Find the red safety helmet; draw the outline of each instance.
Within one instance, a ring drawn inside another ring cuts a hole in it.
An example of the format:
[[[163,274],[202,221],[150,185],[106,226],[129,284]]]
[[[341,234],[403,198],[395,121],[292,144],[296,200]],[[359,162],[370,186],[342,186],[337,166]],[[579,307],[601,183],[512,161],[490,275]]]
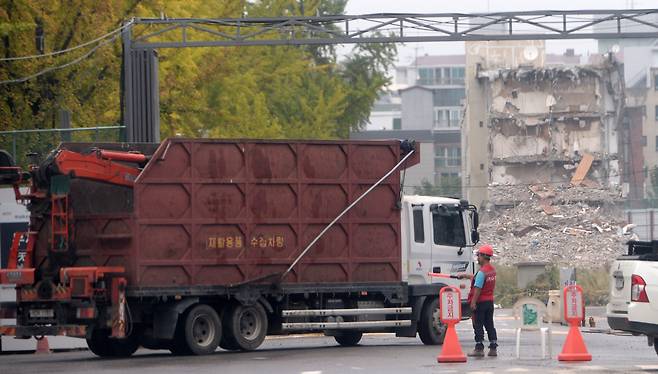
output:
[[[477,253],[480,254],[490,257],[493,257],[494,253],[493,251],[493,247],[489,244],[485,244],[478,249]]]

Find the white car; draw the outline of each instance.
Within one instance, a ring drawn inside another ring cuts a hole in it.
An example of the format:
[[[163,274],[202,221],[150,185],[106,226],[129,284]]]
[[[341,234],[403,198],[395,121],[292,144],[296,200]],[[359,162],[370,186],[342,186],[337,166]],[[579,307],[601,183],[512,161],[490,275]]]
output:
[[[658,355],[658,240],[656,241],[628,241],[628,254],[617,258],[610,270],[611,281],[610,300],[607,306],[607,318],[610,328],[630,332],[637,335],[646,335],[648,339],[648,344],[653,346]]]

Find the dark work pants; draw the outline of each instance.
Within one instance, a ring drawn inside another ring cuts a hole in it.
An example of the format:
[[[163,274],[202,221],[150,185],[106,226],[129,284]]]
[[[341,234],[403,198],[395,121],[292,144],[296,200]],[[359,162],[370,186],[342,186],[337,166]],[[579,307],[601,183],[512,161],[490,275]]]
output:
[[[486,328],[490,347],[497,347],[497,335],[493,320],[494,312],[494,308],[493,301],[486,301],[482,302],[478,302],[476,309],[473,314],[473,324],[475,335],[476,346],[483,349],[484,333],[484,329]]]

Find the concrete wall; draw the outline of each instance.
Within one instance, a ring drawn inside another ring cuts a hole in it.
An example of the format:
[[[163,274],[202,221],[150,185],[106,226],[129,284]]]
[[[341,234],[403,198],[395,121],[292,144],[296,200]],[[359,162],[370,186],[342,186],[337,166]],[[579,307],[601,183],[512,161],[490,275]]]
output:
[[[401,111],[377,111],[379,112],[372,111],[369,118],[370,123],[366,124],[366,131],[387,130],[393,130],[393,122],[394,118],[401,118]]]
[[[403,192],[406,194],[415,194],[415,188],[421,185],[424,178],[431,183],[434,183],[434,175],[435,171],[434,162],[434,148],[432,142],[422,142],[420,145],[420,163],[410,168],[406,169],[406,173],[404,175],[404,179]]]
[[[432,91],[421,87],[412,87],[401,91],[402,103],[402,128],[406,130],[431,130],[433,126],[433,96]]]

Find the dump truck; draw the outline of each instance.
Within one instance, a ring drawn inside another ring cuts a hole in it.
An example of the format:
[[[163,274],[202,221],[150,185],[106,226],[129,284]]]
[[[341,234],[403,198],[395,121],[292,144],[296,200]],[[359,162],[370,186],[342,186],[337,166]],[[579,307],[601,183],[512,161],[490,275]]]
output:
[[[439,320],[439,290],[446,285],[461,287],[463,304],[470,286],[447,275],[474,271],[472,248],[478,241],[478,209],[464,200],[444,197],[401,195],[406,168],[419,163],[419,145],[409,141],[318,141],[171,139],[155,144],[108,143],[104,144],[63,143],[42,160],[34,160],[26,171],[15,165],[9,153],[0,152],[0,185],[13,187],[17,201],[27,204],[30,214],[29,231],[14,234],[8,268],[0,271],[0,283],[16,285],[16,302],[0,304],[0,318],[15,319],[15,324],[0,326],[0,334],[22,338],[62,335],[85,338],[91,352],[102,357],[127,357],[140,348],[169,350],[175,354],[209,354],[218,348],[248,351],[260,347],[267,335],[314,332],[333,336],[339,345],[355,346],[366,332],[388,332],[404,337],[419,337],[425,345],[442,344],[445,329]]]

